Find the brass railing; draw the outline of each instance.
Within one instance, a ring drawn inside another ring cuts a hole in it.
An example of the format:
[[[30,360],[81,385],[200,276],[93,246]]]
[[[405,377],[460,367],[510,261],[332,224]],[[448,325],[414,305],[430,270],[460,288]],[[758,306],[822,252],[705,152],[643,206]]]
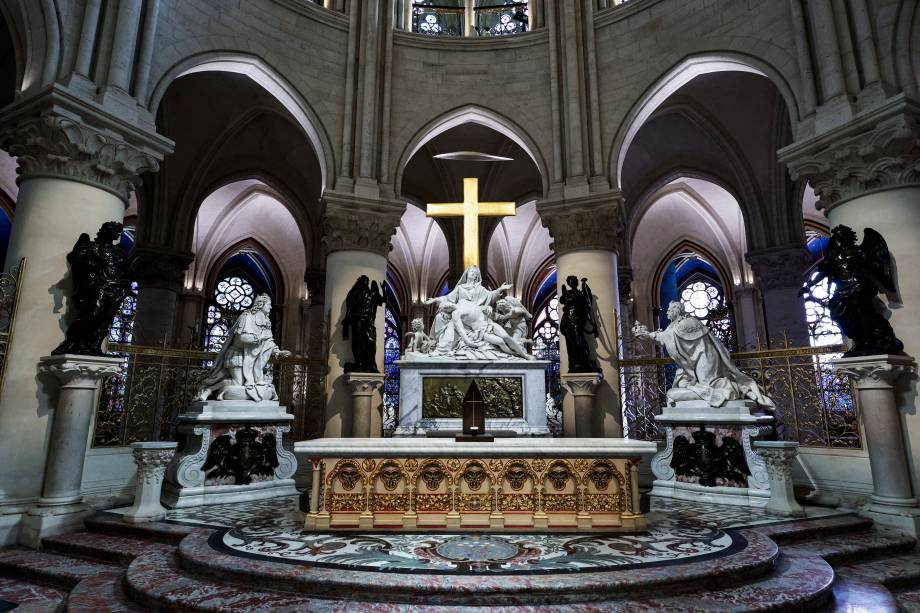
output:
[[[2,390],[7,364],[7,357],[12,340],[13,330],[20,294],[21,286],[26,264],[26,259],[22,258],[17,266],[13,267],[9,270],[0,274],[0,390]]]
[[[783,348],[736,352],[731,355],[739,369],[753,378],[776,403],[776,413],[782,425],[780,434],[784,439],[798,441],[802,446],[857,449],[861,447],[857,401],[854,389],[846,378],[835,374],[830,367],[830,361],[840,357],[845,348],[840,345],[817,347],[792,347],[787,344]],[[630,357],[619,360],[621,376],[621,400],[626,434],[633,439],[656,440],[663,437],[654,419],[665,402],[665,390],[669,387],[676,368],[668,357]]]
[[[93,442],[94,447],[123,446],[139,440],[175,440],[177,417],[195,397],[199,383],[205,376],[216,354],[208,352],[113,343],[108,346],[109,354],[124,358],[122,372],[104,379],[97,409]],[[291,357],[273,359],[274,379],[280,401],[295,416],[290,441],[319,437],[322,427],[325,393],[325,366],[323,360]]]

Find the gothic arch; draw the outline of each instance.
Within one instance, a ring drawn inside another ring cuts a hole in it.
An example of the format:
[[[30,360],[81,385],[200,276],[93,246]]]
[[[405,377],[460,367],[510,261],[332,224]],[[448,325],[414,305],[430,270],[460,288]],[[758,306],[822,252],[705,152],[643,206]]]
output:
[[[549,176],[544,156],[535,142],[524,129],[509,118],[494,111],[475,105],[468,105],[449,111],[434,119],[418,130],[405,147],[392,173],[394,190],[400,195],[402,188],[402,178],[405,167],[424,144],[450,129],[468,123],[476,123],[492,129],[502,134],[524,149],[536,166],[541,176],[543,193],[547,192]]]
[[[3,0],[0,4],[0,14],[6,23],[11,36],[16,57],[17,75],[16,82],[18,91],[25,91],[52,83],[57,76],[61,57],[61,32],[60,15],[55,0]]]
[[[733,288],[731,280],[731,274],[720,260],[708,249],[695,241],[685,239],[672,246],[658,263],[651,284],[648,289],[650,301],[649,302],[653,307],[666,308],[666,305],[659,304],[661,285],[666,268],[677,256],[684,252],[690,251],[698,253],[709,264],[716,270],[726,300],[731,300]]]
[[[168,87],[177,77],[200,72],[229,72],[245,75],[274,97],[290,115],[307,138],[318,158],[321,172],[321,183],[324,189],[331,188],[334,180],[334,151],[327,133],[319,117],[312,107],[294,86],[290,83],[276,70],[261,58],[249,54],[225,52],[207,52],[181,60],[165,72],[156,84],[145,104],[151,113],[155,114]]]
[[[665,73],[649,87],[632,107],[621,125],[609,150],[609,173],[613,186],[622,187],[622,169],[625,158],[631,144],[641,128],[667,99],[697,76],[715,72],[743,72],[756,74],[769,79],[779,90],[791,114],[797,118],[798,114],[798,106],[792,89],[780,72],[763,60],[742,53],[721,51],[694,54],[685,58]]]
[[[276,258],[273,254],[271,249],[257,239],[250,237],[227,247],[218,257],[214,258],[209,267],[204,285],[204,289],[212,289],[217,283],[221,272],[229,260],[242,251],[248,249],[260,254],[264,257],[275,285],[274,290],[275,295],[271,297],[274,307],[284,302],[286,294],[285,278]]]

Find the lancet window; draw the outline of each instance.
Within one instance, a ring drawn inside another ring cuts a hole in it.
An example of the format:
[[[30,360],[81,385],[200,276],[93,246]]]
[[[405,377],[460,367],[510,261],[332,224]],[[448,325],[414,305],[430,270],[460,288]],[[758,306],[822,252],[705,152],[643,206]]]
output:
[[[450,37],[469,36],[505,36],[528,32],[530,25],[530,3],[526,0],[415,0],[411,7],[411,23],[412,31],[429,36],[446,36]]]
[[[537,305],[532,322],[532,340],[531,353],[539,359],[548,360],[550,364],[546,373],[546,388],[554,403],[553,410],[547,413],[548,425],[554,435],[561,435],[561,390],[560,371],[559,306],[555,285],[556,281],[556,275],[554,271],[543,283],[537,293]]]
[[[400,358],[401,346],[401,331],[399,310],[388,283],[384,286],[387,300],[384,312],[384,378],[383,401],[383,430],[385,436],[389,436],[395,429],[398,421],[399,409],[399,369],[395,362]]]

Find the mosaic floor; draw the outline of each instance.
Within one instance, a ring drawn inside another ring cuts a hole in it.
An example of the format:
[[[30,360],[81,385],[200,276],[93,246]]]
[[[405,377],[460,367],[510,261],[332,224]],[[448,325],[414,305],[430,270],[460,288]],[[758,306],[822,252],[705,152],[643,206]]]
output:
[[[655,498],[650,502],[648,531],[634,534],[613,533],[609,534],[409,533],[306,533],[302,531],[303,515],[298,509],[296,497],[268,501],[175,510],[167,515],[170,522],[219,528],[208,542],[213,549],[235,556],[319,567],[405,573],[444,574],[529,574],[595,571],[675,564],[725,556],[744,548],[747,542],[738,532],[738,528],[782,522],[760,510],[718,505],[707,505]],[[813,517],[837,514],[824,509],[808,509]]]

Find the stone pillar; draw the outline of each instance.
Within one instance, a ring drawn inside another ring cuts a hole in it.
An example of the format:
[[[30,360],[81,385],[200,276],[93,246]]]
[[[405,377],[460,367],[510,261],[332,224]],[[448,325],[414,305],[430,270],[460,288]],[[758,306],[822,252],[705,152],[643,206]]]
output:
[[[900,94],[876,109],[826,135],[792,145],[780,151],[780,159],[787,164],[794,179],[807,178],[820,198],[819,205],[827,215],[831,226],[847,225],[861,237],[867,226],[877,230],[886,240],[894,262],[897,295],[887,297],[891,306],[888,316],[895,333],[904,343],[906,354],[920,356],[920,268],[917,264],[920,260],[920,175],[916,171],[920,158],[920,104]],[[901,418],[907,440],[907,451],[914,492],[920,492],[920,403],[915,386],[902,383],[897,389],[898,405],[904,407]]]
[[[597,388],[604,378],[598,373],[571,373],[561,375],[563,388],[574,398],[573,412],[563,415],[563,432],[566,437],[576,437],[585,438],[594,436],[595,430],[594,426],[598,420],[597,416],[596,395]],[[570,421],[571,425],[565,422]]]
[[[406,205],[393,202],[364,199],[349,195],[327,192],[325,198],[323,243],[326,253],[326,279],[324,303],[330,330],[324,436],[329,437],[348,437],[353,435],[352,398],[347,386],[344,370],[345,363],[352,361],[351,343],[342,338],[345,297],[359,276],[365,275],[379,284],[384,281],[391,236],[397,227]],[[377,310],[377,368],[382,373],[383,351],[383,307]],[[378,405],[382,402],[379,393],[375,393],[371,404]]]
[[[59,396],[52,420],[48,458],[38,504],[30,510],[23,520],[21,538],[24,544],[37,548],[44,537],[76,529],[89,511],[83,504],[81,491],[84,461],[100,382],[104,377],[121,372],[121,358],[115,358],[65,354],[43,357],[39,369],[39,374],[53,377],[60,382]],[[9,444],[19,447],[12,440]]]
[[[621,224],[617,211],[620,201],[619,191],[582,198],[539,202],[538,209],[542,220],[553,238],[553,249],[556,255],[557,279],[561,285],[569,275],[587,279],[594,295],[599,334],[597,340],[588,338],[594,345],[595,358],[602,371],[603,381],[596,387],[596,401],[598,408],[590,436],[603,437],[621,437],[623,432],[619,390],[620,380],[618,364],[618,336],[616,314],[619,298],[617,267],[617,247]],[[563,416],[574,415],[575,397],[570,394],[563,399]],[[561,373],[568,373],[568,363],[564,337],[560,339]]]
[[[162,247],[157,247],[138,244],[132,251],[130,258],[131,271],[138,284],[138,299],[133,331],[135,344],[150,346],[173,346],[177,337],[176,323],[177,317],[177,308],[185,271],[194,258],[193,254]]]
[[[899,377],[916,371],[916,365],[910,356],[890,355],[843,358],[835,361],[833,365],[836,372],[844,374],[854,380],[859,394],[859,404],[869,457],[874,489],[870,504],[865,510],[878,523],[898,528],[916,535],[920,532],[920,510],[911,482],[901,422],[901,412],[895,387]]]
[[[88,111],[54,87],[38,99],[28,98],[7,109],[0,121],[0,146],[18,159],[20,188],[14,225],[7,256],[7,269],[24,257],[28,260],[22,280],[17,317],[13,327],[6,372],[0,399],[0,465],[6,469],[0,494],[0,513],[20,511],[38,498],[44,472],[53,399],[35,373],[36,364],[63,340],[69,288],[67,256],[82,231],[93,236],[105,221],[122,221],[129,188],[140,172],[157,170],[159,160],[172,143],[153,134],[133,130],[126,123],[110,121],[99,109]]]
[[[805,281],[804,274],[811,261],[811,257],[804,245],[789,245],[758,251],[751,251],[746,254],[746,259],[752,269],[763,300],[763,307],[766,329],[766,337],[764,341],[774,348],[780,345],[786,337],[792,346],[809,346],[809,337],[803,299],[797,294]]]
[[[346,383],[352,396],[353,436],[361,438],[379,437],[380,435],[374,432],[373,425],[373,412],[380,409],[374,406],[374,398],[379,394],[378,390],[383,384],[383,374],[375,373],[347,373],[345,377]]]
[[[123,521],[131,523],[138,523],[161,520],[165,517],[167,509],[161,505],[160,500],[165,471],[173,456],[177,447],[177,442],[136,442],[129,445],[132,449],[134,461],[137,466],[136,488],[133,506],[122,516]]]
[[[204,318],[204,307],[206,300],[202,292],[191,290],[186,290],[179,295],[178,300],[176,320],[176,337],[178,346],[201,350],[206,322]]]
[[[754,441],[753,445],[757,453],[763,460],[769,477],[770,493],[770,498],[764,508],[767,513],[789,517],[803,517],[805,512],[795,499],[792,476],[792,469],[797,453],[798,443],[790,441]]]

